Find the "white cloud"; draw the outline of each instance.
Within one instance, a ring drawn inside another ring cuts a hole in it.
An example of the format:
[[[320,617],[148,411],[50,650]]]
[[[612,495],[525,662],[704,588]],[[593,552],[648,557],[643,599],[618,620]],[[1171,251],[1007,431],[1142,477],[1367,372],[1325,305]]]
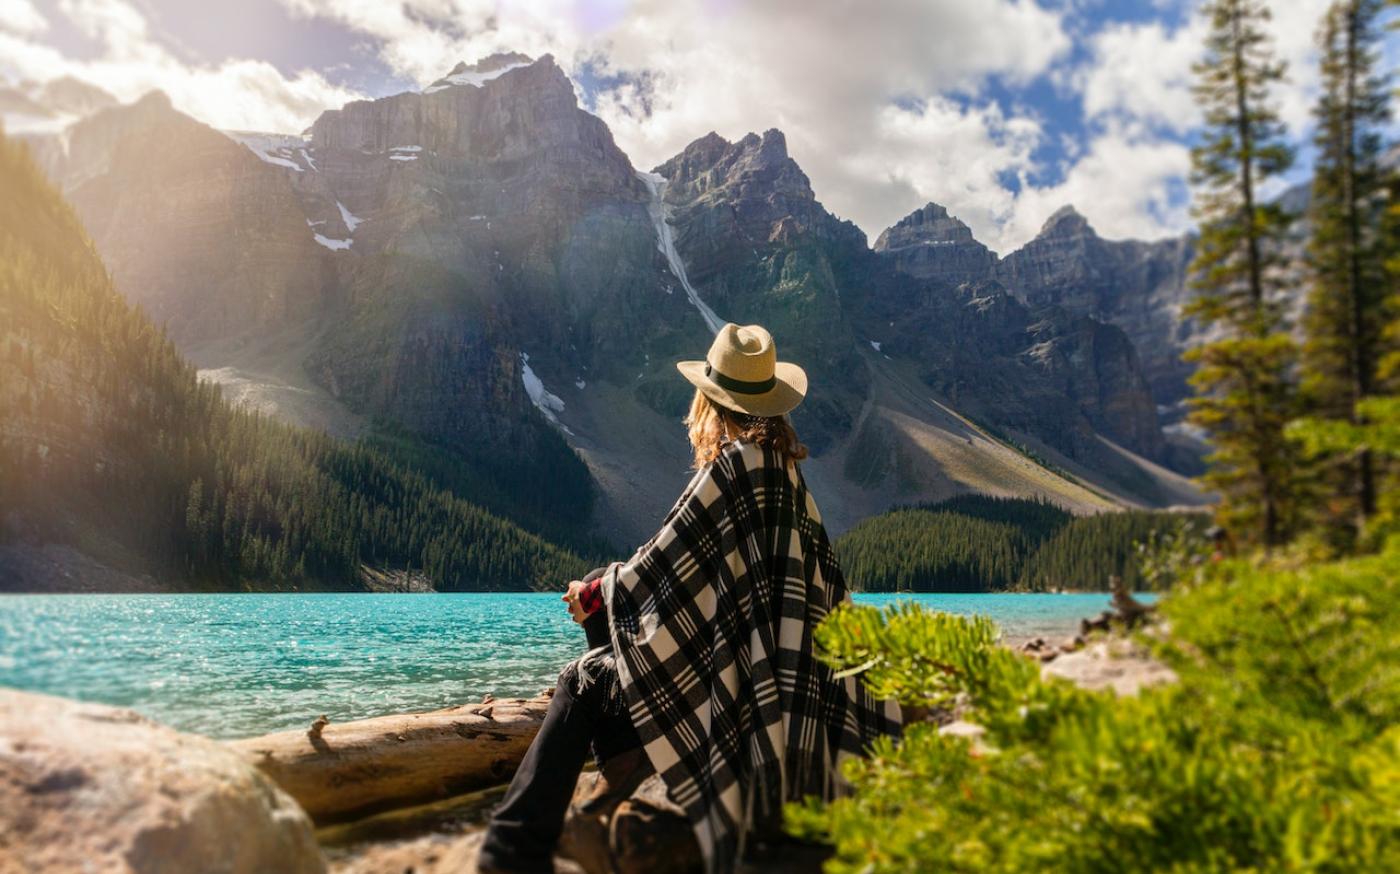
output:
[[[156,88],[167,93],[175,107],[216,127],[261,130],[300,131],[324,110],[363,96],[331,83],[315,71],[305,70],[286,77],[267,61],[234,58],[217,65],[192,64],[180,59],[151,36],[147,20],[137,7],[123,0],[63,0],[59,10],[82,32],[97,42],[101,51],[87,59],[73,59],[35,39],[35,30],[0,32],[0,71],[16,77],[43,81],[67,74],[92,83],[129,102]]]
[[[1081,94],[1085,116],[1092,120],[1115,116],[1160,126],[1175,133],[1183,133],[1199,123],[1199,115],[1192,92],[1192,64],[1199,58],[1206,30],[1200,16],[1192,16],[1188,23],[1170,32],[1161,22],[1134,25],[1122,24],[1110,25],[1091,37],[1091,62],[1074,77],[1073,82]]]
[[[1185,22],[1170,31],[1159,21],[1110,25],[1091,37],[1091,59],[1072,76],[1076,87],[1081,88],[1086,116],[1095,117],[1111,114],[1160,125],[1180,134],[1199,122],[1191,93],[1192,64],[1202,57],[1207,26],[1199,12],[1200,2],[1192,2]],[[1276,88],[1273,97],[1285,122],[1297,134],[1309,127],[1318,87],[1316,30],[1332,0],[1290,0],[1269,4],[1273,18],[1266,28],[1277,56],[1287,64],[1288,81]]]
[[[1207,29],[1196,2],[1191,2],[1188,16],[1174,30],[1157,21],[1110,25],[1090,37],[1088,62],[1065,77],[1065,85],[1081,95],[1085,119],[1092,131],[1083,156],[1069,169],[1063,182],[1048,188],[1025,188],[1002,235],[1007,242],[1028,239],[1053,208],[1072,202],[1105,236],[1152,238],[1184,230],[1191,225],[1186,205],[1173,201],[1168,192],[1179,189],[1189,173],[1189,153],[1179,140],[1199,125],[1201,119],[1192,94],[1192,65],[1201,58]],[[1288,64],[1288,81],[1275,88],[1272,97],[1294,140],[1307,138],[1318,87],[1315,29],[1331,0],[1291,0],[1272,4],[1273,21],[1267,26],[1277,55]],[[1275,179],[1269,189],[1276,194],[1289,183]]]
[[[34,35],[48,30],[49,23],[30,0],[0,0],[0,31],[23,35]]]
[[[100,40],[113,52],[138,54],[146,47],[147,33],[147,22],[143,15],[133,6],[119,0],[60,0],[60,9],[79,31],[90,38]]]
[[[1154,239],[1185,231],[1190,227],[1189,206],[1173,193],[1190,170],[1189,150],[1183,144],[1116,127],[1094,138],[1085,154],[1069,169],[1062,183],[1046,187],[1024,186],[1001,230],[1002,252],[1008,252],[1033,237],[1053,211],[1067,204],[1073,204],[1103,236],[1114,238]]]
[[[880,143],[878,150],[854,154],[843,160],[844,177],[854,190],[836,192],[862,208],[850,216],[873,236],[895,219],[931,200],[946,205],[973,229],[974,235],[991,247],[1005,252],[1004,228],[1016,208],[1016,197],[1003,185],[1003,174],[1019,175],[1031,162],[1031,153],[1043,134],[1038,123],[1024,117],[1005,117],[994,104],[978,108],[962,108],[950,100],[934,98],[918,109],[885,108],[880,114],[873,132]]]
[[[1289,83],[1276,91],[1277,103],[1282,119],[1297,137],[1311,126],[1311,114],[1319,92],[1320,82],[1318,67],[1319,58],[1316,40],[1318,27],[1332,0],[1290,0],[1271,4],[1273,19],[1270,29],[1278,56],[1287,63]]]

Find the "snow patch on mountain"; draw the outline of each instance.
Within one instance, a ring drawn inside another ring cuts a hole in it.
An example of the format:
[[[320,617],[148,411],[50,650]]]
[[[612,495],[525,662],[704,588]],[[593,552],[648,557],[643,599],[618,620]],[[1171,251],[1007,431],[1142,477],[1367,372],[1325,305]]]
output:
[[[542,381],[530,366],[528,353],[521,352],[522,372],[522,381],[528,396],[533,405],[544,415],[547,420],[571,437],[574,433],[559,421],[558,416],[566,407],[563,400],[547,390]]]
[[[517,61],[492,70],[481,72],[470,70],[462,70],[439,80],[423,90],[422,94],[433,94],[454,86],[463,86],[480,87],[509,71],[520,67],[529,66],[532,61]]]
[[[305,168],[295,159],[300,155],[309,167],[315,171],[315,166],[307,151],[307,141],[303,136],[296,135],[243,131],[225,131],[224,135],[248,148],[264,162],[298,172],[304,172]]]
[[[343,222],[348,232],[353,234],[359,224],[363,222],[363,219],[357,217],[350,212],[341,202],[337,200],[336,204]]]
[[[262,160],[267,163],[287,168],[297,172],[303,172],[303,168],[293,161],[289,159],[254,149],[254,153]]]
[[[352,238],[342,240],[329,238],[319,233],[314,233],[314,238],[317,243],[332,251],[345,250],[350,248],[353,242]]]

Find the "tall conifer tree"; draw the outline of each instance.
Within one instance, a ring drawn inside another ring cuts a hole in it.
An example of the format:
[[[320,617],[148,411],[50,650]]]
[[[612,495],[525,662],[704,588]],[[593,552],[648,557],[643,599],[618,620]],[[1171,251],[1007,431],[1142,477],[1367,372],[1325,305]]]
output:
[[[1308,252],[1312,280],[1303,353],[1305,400],[1312,416],[1361,424],[1357,404],[1378,390],[1378,366],[1382,355],[1388,285],[1381,229],[1387,182],[1379,161],[1382,148],[1381,131],[1389,118],[1387,80],[1375,72],[1381,0],[1338,0],[1329,8],[1320,30],[1322,92],[1317,108],[1316,160],[1309,214],[1311,229]],[[1368,449],[1339,456],[1321,456],[1322,482],[1335,497],[1319,502],[1319,523],[1335,540],[1350,541],[1377,509],[1377,463]]]
[[[1212,0],[1201,9],[1210,27],[1205,57],[1196,67],[1195,93],[1204,113],[1204,133],[1192,156],[1201,236],[1192,272],[1199,294],[1187,312],[1214,328],[1215,340],[1189,353],[1198,366],[1192,381],[1197,392],[1190,420],[1207,430],[1215,447],[1205,481],[1221,495],[1219,518],[1242,541],[1270,547],[1284,542],[1291,533],[1295,516],[1294,449],[1283,437],[1283,428],[1296,413],[1296,392],[1289,374],[1298,354],[1282,323],[1280,243],[1290,221],[1278,203],[1264,203],[1260,197],[1261,185],[1289,168],[1293,157],[1268,91],[1284,77],[1284,65],[1276,60],[1264,29],[1270,13],[1260,0]]]

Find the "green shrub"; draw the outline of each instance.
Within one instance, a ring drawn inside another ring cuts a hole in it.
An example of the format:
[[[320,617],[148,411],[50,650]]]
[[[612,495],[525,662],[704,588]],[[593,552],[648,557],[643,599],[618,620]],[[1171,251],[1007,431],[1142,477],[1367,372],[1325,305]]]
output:
[[[1041,678],[1037,664],[996,645],[990,624],[898,606],[882,612],[861,607],[838,609],[817,632],[821,657],[839,671],[860,672],[872,689],[916,708],[944,706],[960,696],[987,733],[978,741],[940,735],[932,724],[911,724],[902,743],[879,743],[869,758],[846,766],[855,792],[828,805],[813,801],[789,807],[792,830],[835,844],[830,872],[1019,871],[1114,872],[1155,871],[1400,871],[1400,603],[1400,551],[1387,554],[1303,569],[1253,567],[1242,562],[1210,567],[1162,601],[1171,636],[1149,642],[1177,673],[1180,681],[1123,698]]]

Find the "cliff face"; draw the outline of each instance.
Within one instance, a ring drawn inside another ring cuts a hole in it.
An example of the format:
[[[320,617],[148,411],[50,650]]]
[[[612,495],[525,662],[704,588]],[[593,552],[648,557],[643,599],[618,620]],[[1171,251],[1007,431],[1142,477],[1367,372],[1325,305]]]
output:
[[[1004,258],[997,266],[996,275],[1033,307],[1058,306],[1076,315],[1087,316],[1119,326],[1138,350],[1144,374],[1158,404],[1174,405],[1190,393],[1185,381],[1191,370],[1180,358],[1198,334],[1192,322],[1181,318],[1181,310],[1191,297],[1186,274],[1194,252],[1190,238],[1182,237],[1153,243],[1103,240],[1071,206],[1054,213],[1034,240]]]
[[[374,415],[390,418],[439,441],[527,458],[545,436],[526,383],[524,355],[531,356],[531,371],[551,385],[627,369],[643,352],[609,345],[608,338],[648,336],[681,310],[656,299],[663,280],[645,188],[601,121],[578,108],[571,84],[549,56],[533,62],[521,56],[496,56],[472,67],[461,66],[422,93],[406,93],[325,113],[311,128],[307,151],[317,163],[317,172],[298,174],[297,183],[310,212],[349,242],[341,259],[341,285],[347,289],[351,324],[328,333],[309,358],[313,375],[338,396]]]
[[[66,133],[66,147],[41,149],[40,159],[75,207],[120,287],[183,344],[196,344],[258,326],[306,319],[324,305],[331,273],[329,260],[308,233],[297,194],[286,176],[225,136],[173,110],[164,95],[155,92],[131,106],[108,109],[77,123]]]
[[[1092,434],[1101,433],[1148,457],[1159,457],[1162,447],[1156,415],[1131,343],[1120,330],[1065,311],[1041,314],[1011,296],[993,278],[996,256],[975,240],[966,226],[932,203],[883,234],[871,254],[859,229],[834,217],[817,202],[806,176],[788,155],[781,133],[772,131],[730,143],[711,133],[656,169],[666,179],[679,248],[705,301],[727,318],[770,323],[824,388],[839,387],[838,395],[826,391],[802,429],[820,436],[819,448],[844,435],[869,394],[869,379],[858,353],[868,342],[856,338],[866,331],[882,355],[917,359],[925,382],[992,422],[1026,431],[1076,458],[1093,459],[1101,450]]]
[[[953,286],[993,276],[997,256],[985,246],[974,239],[970,228],[938,204],[929,203],[881,233],[874,246],[875,251],[890,258],[896,269],[911,276],[938,280]]]
[[[1191,296],[1186,274],[1194,252],[1189,236],[1154,242],[1103,240],[1073,207],[1064,207],[1052,215],[1031,242],[1000,259],[972,238],[970,230],[936,204],[927,205],[884,232],[874,247],[906,275],[958,284],[994,278],[1034,312],[1051,306],[1071,317],[1087,317],[1122,330],[1136,354],[1136,364],[1120,356],[1119,365],[1137,370],[1119,381],[1126,392],[1144,380],[1156,405],[1172,408],[1189,395],[1189,366],[1181,359],[1184,351],[1199,340],[1199,328],[1180,314]],[[1140,399],[1125,396],[1109,406],[1120,411],[1110,433],[1146,435],[1151,430]],[[1143,437],[1129,444],[1150,455],[1159,441]],[[1128,421],[1129,414],[1142,417],[1139,421]]]
[[[1075,316],[1065,308],[1051,307],[1040,310],[1027,330],[1033,343],[1021,355],[1044,373],[1065,397],[1073,399],[1096,431],[1150,459],[1162,458],[1164,444],[1154,404],[1133,344],[1124,331],[1114,325],[1105,324],[1087,316]]]

